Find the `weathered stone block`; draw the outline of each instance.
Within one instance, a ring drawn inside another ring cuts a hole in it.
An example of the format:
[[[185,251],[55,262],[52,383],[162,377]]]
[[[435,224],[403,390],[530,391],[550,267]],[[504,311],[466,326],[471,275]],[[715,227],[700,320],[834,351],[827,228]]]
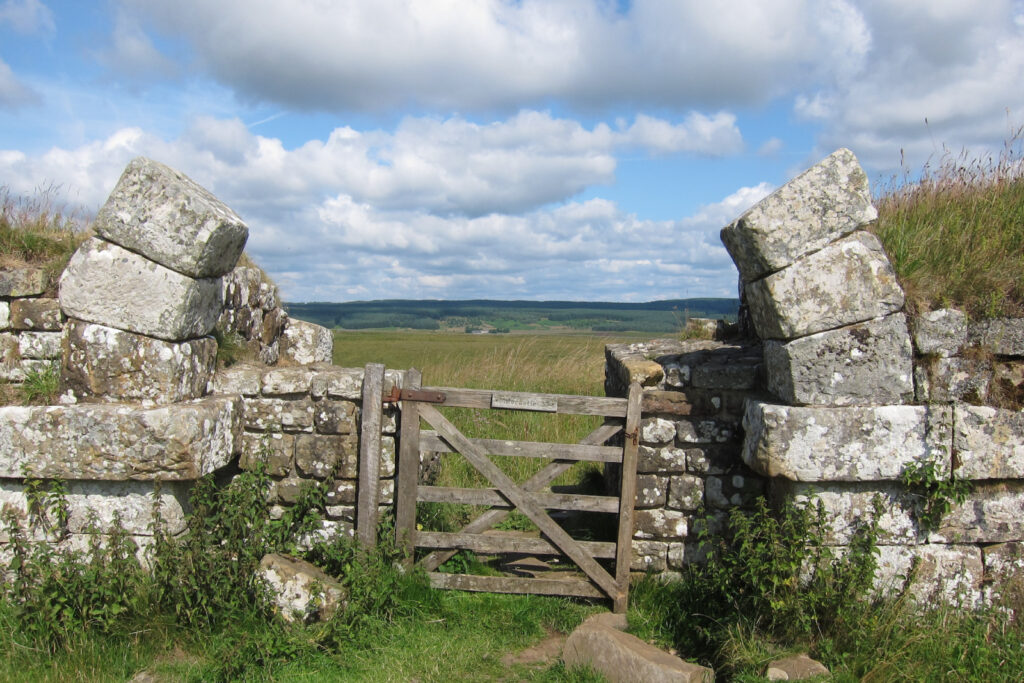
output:
[[[639,474],[636,479],[636,508],[647,508],[664,506],[669,487],[669,482],[668,477],[660,476],[652,474]]]
[[[44,269],[33,267],[24,267],[22,268],[8,268],[0,269],[0,297],[24,297],[37,296],[44,293],[48,282],[47,274]]]
[[[676,425],[672,422],[668,420],[660,418],[646,418],[641,421],[641,441],[646,444],[652,444],[657,445],[670,443],[674,440],[676,433]]]
[[[689,475],[676,475],[671,477],[667,501],[667,506],[673,509],[692,511],[697,510],[704,503],[704,496],[705,480],[700,477]]]
[[[827,677],[831,674],[826,666],[804,654],[799,654],[770,662],[765,671],[765,677],[769,680],[801,680],[822,677]]]
[[[98,235],[171,269],[193,278],[219,277],[234,268],[247,240],[248,228],[238,216],[209,192],[183,174],[162,164],[139,156],[130,162],[96,218],[93,228]]]
[[[844,405],[898,404],[912,400],[914,394],[911,347],[903,313],[812,335],[788,342],[766,341],[764,348],[768,389],[785,402],[797,404]]]
[[[993,373],[992,362],[986,358],[942,357],[935,357],[921,360],[915,368],[919,398],[931,402],[944,402],[963,401],[984,402],[987,398]]]
[[[677,423],[676,435],[679,441],[685,444],[720,444],[729,442],[736,437],[736,425],[732,422],[710,419],[681,418]]]
[[[982,547],[985,581],[987,585],[986,591],[990,601],[997,601],[1004,598],[1009,599],[1015,598],[1019,600],[1024,588],[1024,543],[1015,542],[992,545]]]
[[[877,495],[881,503],[882,514],[878,518],[879,544],[918,544],[920,533],[914,517],[913,501],[904,487],[895,483],[843,483],[837,482],[817,483],[795,482],[779,479],[772,481],[772,493],[774,497],[800,505],[823,506],[825,513],[824,543],[831,545],[848,545],[858,529],[867,524],[874,515],[873,502]]]
[[[980,321],[972,324],[969,329],[969,343],[997,355],[1012,356],[1024,356],[1024,318],[1003,318]]]
[[[632,553],[630,570],[634,572],[650,572],[659,573],[667,570],[667,559],[668,543],[657,541],[646,541],[633,539],[632,544]]]
[[[292,473],[292,465],[295,448],[295,435],[275,431],[262,434],[245,433],[242,438],[242,448],[239,460],[239,469],[250,471],[255,469],[258,464],[264,464],[267,474],[273,476],[284,477]]]
[[[169,342],[101,325],[70,319],[64,333],[61,374],[62,392],[70,391],[77,398],[96,398],[107,401],[132,400],[150,400],[162,404],[198,398],[206,393],[216,365],[217,343],[212,336],[181,342]]]
[[[241,409],[236,398],[216,397],[192,402],[145,409],[127,405],[105,404],[33,407],[0,407],[0,477],[21,478],[23,466],[31,468],[33,475],[44,478],[112,480],[193,480],[225,466],[241,448]]]
[[[18,334],[18,350],[20,357],[28,359],[42,359],[49,360],[61,358],[61,348],[62,332],[45,332],[25,331]]]
[[[262,377],[262,393],[267,396],[309,393],[312,380],[314,373],[312,369],[301,367],[289,367],[287,368],[277,368],[267,371]]]
[[[925,604],[933,600],[964,607],[975,607],[980,605],[982,596],[981,586],[984,575],[980,549],[976,546],[962,545],[935,545],[928,544],[915,546],[879,546],[874,584],[874,589],[877,595],[890,595],[903,589],[908,577],[913,576],[914,580],[907,592],[913,600]]]
[[[771,477],[782,477],[797,481],[863,481],[896,480],[909,464],[935,463],[939,472],[948,472],[951,458],[952,408],[944,406],[812,407],[797,407],[749,401],[743,424],[746,435],[742,456],[745,463],[756,472]]]
[[[733,362],[720,364],[712,363],[698,365],[693,368],[691,379],[692,386],[696,388],[742,390],[752,389],[759,385],[763,364],[759,353],[757,358],[738,358]]]
[[[728,474],[733,472],[743,465],[743,461],[741,457],[741,448],[734,444],[722,446],[709,445],[698,448],[687,449],[687,471],[696,474]]]
[[[314,395],[346,399],[360,399],[362,395],[362,387],[364,368],[343,368],[332,366],[328,366],[319,369],[313,380],[312,391]],[[384,394],[388,394],[394,386],[401,387],[403,375],[402,371],[392,370],[385,370]]]
[[[709,507],[721,509],[750,506],[758,497],[763,495],[765,490],[765,482],[762,478],[740,473],[730,475],[714,476],[707,477],[704,483],[704,489],[705,501]]]
[[[331,362],[333,353],[333,334],[331,330],[315,324],[295,319],[289,318],[283,330],[281,348],[285,357],[299,364],[305,364]]]
[[[904,295],[878,237],[863,231],[858,231],[796,262],[783,270],[746,285],[746,297],[759,337],[766,339],[790,339],[828,330],[894,313],[903,307]]]
[[[287,555],[269,554],[261,559],[258,575],[266,584],[272,597],[272,601],[276,610],[285,621],[307,623],[315,620],[326,621],[339,611],[345,609],[346,590],[338,581],[310,563]]]
[[[5,301],[0,301],[0,331],[10,329],[10,304]]]
[[[178,341],[205,336],[211,332],[221,312],[220,285],[218,279],[194,279],[167,268],[116,245],[93,237],[84,243],[72,257],[60,280],[60,305],[65,315],[75,318],[170,341]]]
[[[261,278],[259,269],[239,266],[224,275],[222,287],[225,306],[234,309],[241,309],[255,306]]]
[[[953,447],[959,464],[954,471],[956,476],[967,479],[1009,479],[1024,478],[1024,412],[981,406],[957,404],[953,412]]]
[[[749,282],[792,263],[805,254],[818,250],[840,237],[875,219],[878,213],[872,205],[867,177],[851,151],[840,149],[777,190],[722,230],[721,239],[738,267],[743,280]]]
[[[111,533],[114,529],[114,516],[119,515],[121,528],[130,535],[150,536],[153,532],[154,502],[159,502],[160,519],[165,533],[176,535],[186,529],[185,515],[189,508],[188,498],[189,486],[186,482],[168,482],[161,486],[159,500],[155,501],[153,483],[139,481],[70,481],[65,483],[66,492],[64,499],[68,516],[65,531],[72,534],[95,533]],[[24,484],[19,481],[0,480],[0,506],[9,505],[24,515],[28,513],[28,501]]]
[[[22,330],[47,331],[60,331],[62,322],[60,308],[56,298],[36,298],[16,299],[10,302],[10,325],[13,329]],[[1,312],[0,314],[0,329],[4,328]]]
[[[314,409],[312,401],[308,398],[294,399],[260,398],[245,400],[245,422],[246,428],[255,431],[312,431]]]
[[[33,373],[42,373],[58,369],[59,362],[55,360],[31,359],[19,359],[15,357],[0,361],[0,381],[23,382]],[[0,359],[3,359],[4,347],[2,340],[0,338]]]
[[[688,518],[685,513],[673,510],[659,509],[650,509],[648,510],[637,510],[634,515],[635,531],[634,538],[643,539],[673,539],[677,540],[685,538],[687,534],[687,524]]]
[[[908,321],[916,350],[923,355],[936,355],[940,357],[949,357],[957,354],[966,342],[968,334],[967,318],[963,312],[956,309],[941,309],[911,317]]]
[[[264,369],[256,366],[244,364],[237,364],[227,368],[222,368],[215,373],[213,380],[213,391],[217,394],[240,394],[244,396],[259,396]]]
[[[351,479],[358,476],[358,459],[359,447],[356,434],[339,435],[300,434],[296,439],[295,460],[300,472],[307,476],[323,478],[329,475],[334,467],[338,467],[337,473],[338,477]]]
[[[1024,409],[1024,361],[1018,360],[995,360],[993,364],[993,377],[989,389],[989,400],[995,405],[1007,408]]]
[[[683,449],[670,447],[653,448],[646,446],[640,446],[638,450],[638,461],[637,470],[642,473],[665,472],[671,472],[682,473],[686,471],[687,459],[687,451]]]
[[[937,530],[929,534],[928,542],[951,543],[988,543],[1024,540],[1024,482],[1011,482],[989,483],[977,483],[965,503],[953,506],[952,510],[942,519]]]
[[[567,670],[586,667],[598,672],[607,680],[623,682],[640,681],[647,683],[711,683],[715,679],[714,670],[684,661],[606,623],[612,615],[602,614],[590,618],[570,635],[564,647],[563,658]]]
[[[356,408],[354,403],[347,401],[321,400],[314,403],[314,424],[317,432],[324,434],[347,434],[356,430]],[[391,416],[391,426],[394,427],[394,416]],[[384,429],[382,424],[382,432],[388,434],[388,430]],[[395,433],[393,428],[390,433]]]

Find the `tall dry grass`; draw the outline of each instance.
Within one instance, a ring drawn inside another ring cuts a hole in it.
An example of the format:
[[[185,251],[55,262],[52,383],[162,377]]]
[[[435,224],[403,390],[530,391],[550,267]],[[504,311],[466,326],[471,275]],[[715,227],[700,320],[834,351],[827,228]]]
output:
[[[0,269],[16,268],[31,265],[44,267],[52,284],[63,270],[73,253],[86,237],[81,221],[59,208],[56,203],[57,187],[42,189],[30,197],[14,194],[5,186],[0,186]]]
[[[1024,136],[1019,129],[997,156],[943,155],[937,165],[925,167],[919,180],[912,181],[908,173],[891,183],[877,201],[879,217],[873,229],[883,242],[906,292],[911,309],[928,310],[948,306],[960,307],[974,317],[1024,316]]]

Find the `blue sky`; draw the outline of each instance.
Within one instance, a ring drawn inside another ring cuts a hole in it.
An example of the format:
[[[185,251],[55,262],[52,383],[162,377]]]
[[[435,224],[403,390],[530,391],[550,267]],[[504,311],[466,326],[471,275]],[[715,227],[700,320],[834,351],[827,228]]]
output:
[[[735,296],[737,276],[717,231],[762,197],[839,146],[853,149],[876,187],[900,171],[901,158],[911,171],[951,153],[992,154],[1024,123],[1024,0],[733,0],[727,3],[684,0],[337,0],[110,0],[91,3],[0,0],[0,185],[16,195],[55,185],[59,201],[85,219],[96,213],[129,159],[144,154],[193,176],[239,213],[250,226],[249,252],[280,284],[286,301],[338,301],[389,298],[479,298],[637,301],[694,296]]]

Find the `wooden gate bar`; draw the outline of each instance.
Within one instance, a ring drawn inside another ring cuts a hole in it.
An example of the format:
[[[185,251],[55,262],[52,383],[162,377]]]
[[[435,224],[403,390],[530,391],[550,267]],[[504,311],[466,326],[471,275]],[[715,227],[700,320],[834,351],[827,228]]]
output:
[[[433,406],[424,404],[420,406],[421,415],[486,478],[506,496],[510,502],[537,525],[539,530],[610,596],[617,600],[621,590],[617,581],[591,557],[585,553],[570,535],[548,516],[545,510],[535,503],[530,493],[523,490],[464,436]]]
[[[432,587],[449,589],[503,593],[555,595],[595,598],[608,597],[588,581],[577,579],[553,579],[453,574],[430,572],[428,576]]]
[[[421,486],[417,488],[416,501],[421,502],[448,503],[458,503],[508,509],[513,508],[497,489]],[[619,513],[619,496],[604,496],[552,493],[536,493],[533,498],[546,509],[611,513]]]
[[[562,555],[560,550],[544,539],[496,533],[492,534],[481,534],[416,531],[414,538],[417,547],[441,548],[468,550],[489,555],[509,553],[545,555]],[[616,556],[616,542],[576,541],[579,545],[594,557],[613,560]]]
[[[440,387],[424,387],[424,391],[442,392],[445,396],[443,406],[485,409],[491,409],[494,395],[529,398],[533,397],[554,401],[557,407],[554,412],[561,414],[594,415],[610,417],[622,417],[626,415],[627,399],[611,397],[571,396],[556,394],[544,394],[521,392],[513,392]]]
[[[365,366],[362,393],[359,470],[356,529],[358,540],[365,546],[372,549],[376,544],[378,517],[380,463],[381,449],[382,399],[385,369],[383,364],[370,363]]]
[[[623,460],[620,479],[621,483],[619,520],[616,562],[616,572],[617,594],[613,596],[613,612],[624,613],[627,609],[634,521],[634,511],[636,492],[636,474],[642,399],[643,391],[638,383],[634,382],[630,385],[624,437]]]
[[[556,460],[543,468],[524,483],[521,487],[527,491],[536,491],[545,487],[575,464],[570,461],[560,461]],[[485,531],[504,520],[508,516],[510,511],[501,509],[492,509],[480,515],[463,528],[462,532],[471,533],[477,533]],[[591,445],[603,444],[622,430],[622,425],[604,424],[597,428],[580,442],[584,444]],[[426,571],[431,572],[453,556],[456,551],[436,551],[423,558],[419,563]]]
[[[398,543],[406,550],[403,562],[407,568],[411,568],[414,558],[414,541],[417,489],[419,476],[420,424],[418,405],[415,401],[403,401],[401,405],[401,413],[397,479],[395,498],[396,509],[395,526]],[[410,390],[417,390],[421,382],[421,372],[414,368],[406,372],[404,387]]]
[[[566,444],[471,438],[469,440],[479,449],[491,455],[529,457],[566,460],[620,463],[622,459],[622,448],[607,446],[575,444]],[[434,431],[425,430],[421,432],[421,446],[422,450],[449,453],[454,450]]]

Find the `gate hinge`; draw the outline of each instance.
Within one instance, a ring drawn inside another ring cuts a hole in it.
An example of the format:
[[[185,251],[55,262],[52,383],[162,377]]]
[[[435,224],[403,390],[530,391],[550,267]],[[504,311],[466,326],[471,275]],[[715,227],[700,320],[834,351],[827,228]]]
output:
[[[624,432],[624,438],[631,440],[634,446],[639,446],[639,428],[631,432]]]
[[[416,389],[400,389],[397,387],[392,387],[391,392],[382,397],[382,403],[395,403],[401,401],[413,401],[427,403],[443,403],[446,399],[446,394],[442,392]]]

